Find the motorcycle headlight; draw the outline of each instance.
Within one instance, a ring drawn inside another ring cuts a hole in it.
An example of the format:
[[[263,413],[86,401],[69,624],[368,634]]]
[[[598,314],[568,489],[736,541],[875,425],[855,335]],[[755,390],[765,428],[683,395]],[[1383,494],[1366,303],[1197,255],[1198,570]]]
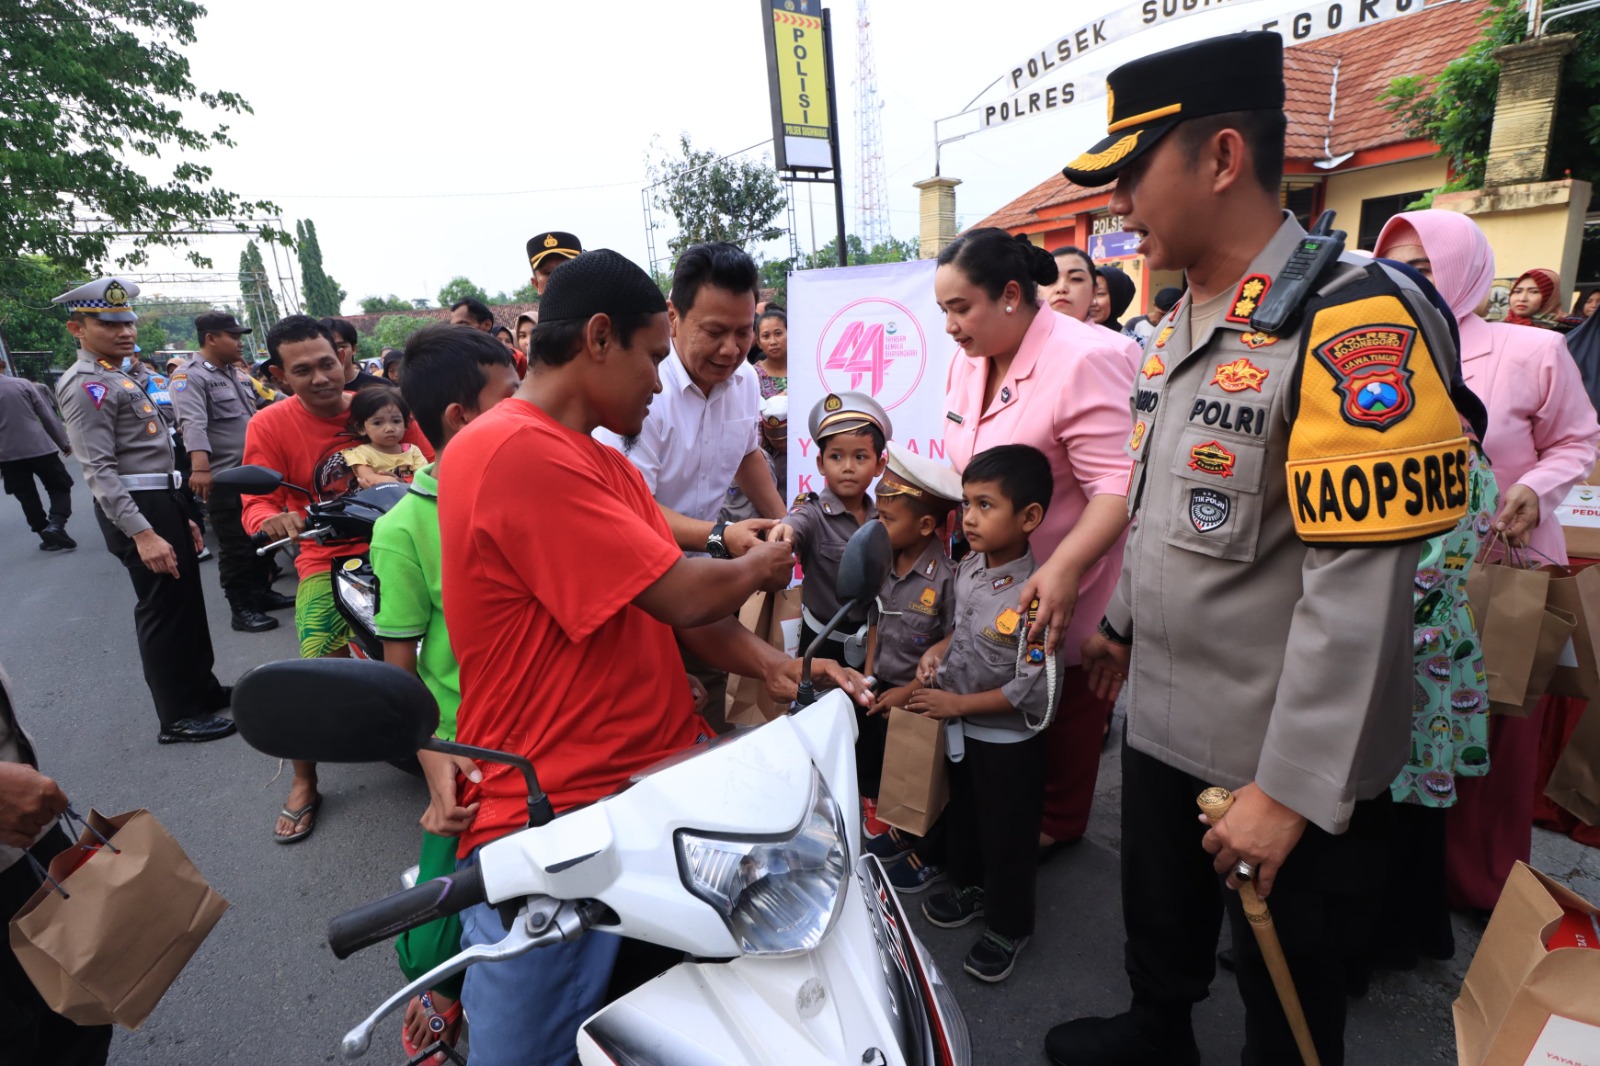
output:
[[[685,888],[718,911],[745,955],[787,955],[811,950],[823,940],[836,917],[841,887],[848,868],[846,826],[842,811],[813,767],[812,792],[806,815],[795,830],[778,838],[716,835],[679,830],[675,836],[680,872]]]
[[[335,591],[341,603],[371,631],[375,629],[374,619],[377,607],[376,593],[370,580],[362,572],[361,562],[358,558],[346,561],[347,569],[335,570]]]

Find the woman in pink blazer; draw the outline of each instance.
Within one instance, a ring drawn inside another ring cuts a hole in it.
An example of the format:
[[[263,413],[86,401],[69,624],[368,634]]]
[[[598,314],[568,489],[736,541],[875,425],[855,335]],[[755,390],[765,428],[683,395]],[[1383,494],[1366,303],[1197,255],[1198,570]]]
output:
[[[1049,645],[1064,648],[1067,667],[1056,719],[1049,730],[1047,784],[1041,847],[1075,843],[1085,831],[1110,704],[1090,695],[1080,664],[1080,648],[1098,622],[1120,575],[1122,537],[1127,524],[1126,491],[1132,464],[1124,449],[1133,425],[1130,407],[1134,372],[1119,335],[1050,310],[1039,298],[1039,287],[1056,281],[1058,265],[1049,253],[1000,229],[979,229],[964,235],[941,252],[935,283],[937,300],[959,350],[948,376],[945,438],[948,456],[959,473],[979,451],[1001,444],[1022,443],[1037,447],[1049,458],[1054,476],[1053,502],[1030,544],[1041,567],[1019,593],[1020,606],[1040,598],[1040,621],[1050,624]]]
[[[1489,421],[1483,444],[1501,489],[1501,505],[1493,526],[1514,543],[1526,544],[1538,561],[1567,562],[1563,534],[1552,513],[1570,488],[1588,475],[1596,463],[1600,426],[1577,368],[1559,333],[1485,321],[1475,313],[1494,277],[1494,258],[1485,235],[1469,217],[1452,211],[1430,210],[1398,214],[1382,229],[1374,253],[1406,263],[1428,275],[1458,318],[1464,381],[1486,405]],[[1545,700],[1526,718],[1497,716],[1491,721],[1489,775],[1458,781],[1458,802],[1447,814],[1447,875],[1451,905],[1461,908],[1491,910],[1515,860],[1529,860],[1538,742]]]

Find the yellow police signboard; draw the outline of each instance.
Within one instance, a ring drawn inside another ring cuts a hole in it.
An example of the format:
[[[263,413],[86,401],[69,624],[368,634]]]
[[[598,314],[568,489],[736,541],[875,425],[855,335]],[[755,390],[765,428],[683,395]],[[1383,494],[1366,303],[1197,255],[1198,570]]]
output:
[[[830,170],[833,166],[830,136],[830,92],[826,37],[820,0],[761,0],[767,21],[764,28],[773,111],[775,156],[778,169]]]

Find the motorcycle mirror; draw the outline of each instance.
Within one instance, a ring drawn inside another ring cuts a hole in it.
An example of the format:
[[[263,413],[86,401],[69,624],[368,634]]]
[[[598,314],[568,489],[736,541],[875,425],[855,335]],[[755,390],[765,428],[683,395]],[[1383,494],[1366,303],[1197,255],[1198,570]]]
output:
[[[240,734],[250,746],[273,757],[316,762],[376,762],[412,758],[438,727],[438,707],[431,693],[417,677],[392,665],[358,659],[310,659],[272,662],[251,669],[235,682],[232,699],[233,717]]]
[[[257,465],[245,465],[216,473],[213,477],[213,485],[242,494],[251,495],[266,495],[278,489],[284,482],[283,474],[270,468]]]
[[[880,521],[869,521],[861,526],[851,537],[844,548],[836,580],[835,590],[840,603],[859,601],[870,602],[880,591],[889,568],[892,554],[887,530]]]

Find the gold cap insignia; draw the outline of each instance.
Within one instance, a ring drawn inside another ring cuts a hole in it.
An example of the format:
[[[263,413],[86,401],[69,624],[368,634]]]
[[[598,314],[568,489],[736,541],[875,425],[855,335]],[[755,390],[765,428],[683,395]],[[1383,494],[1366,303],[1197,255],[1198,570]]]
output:
[[[824,401],[824,410],[831,413],[838,411],[842,408],[842,401],[837,395],[829,394]]]
[[[558,245],[558,241],[554,233],[546,236],[543,242],[543,246],[546,248],[553,248]]]
[[[128,301],[128,294],[126,290],[120,283],[114,281],[108,284],[104,292],[104,301],[113,306],[125,306]]]

